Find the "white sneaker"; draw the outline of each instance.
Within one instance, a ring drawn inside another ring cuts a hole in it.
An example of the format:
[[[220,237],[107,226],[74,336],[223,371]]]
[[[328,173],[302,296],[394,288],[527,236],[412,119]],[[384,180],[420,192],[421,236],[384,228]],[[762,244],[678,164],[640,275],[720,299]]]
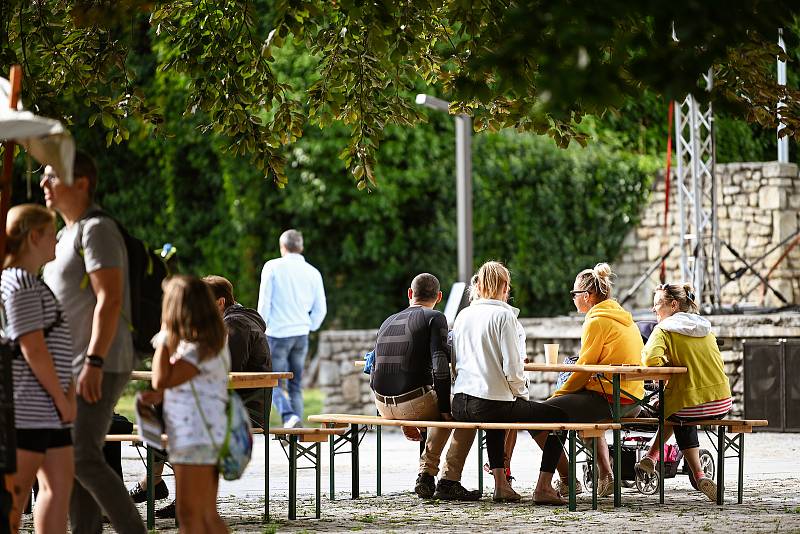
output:
[[[708,497],[712,502],[716,502],[717,498],[717,486],[715,482],[711,479],[706,477],[701,477],[697,482],[698,489]]]
[[[296,415],[291,415],[288,420],[284,423],[283,427],[288,429],[292,428],[296,428],[301,426],[301,419]]]

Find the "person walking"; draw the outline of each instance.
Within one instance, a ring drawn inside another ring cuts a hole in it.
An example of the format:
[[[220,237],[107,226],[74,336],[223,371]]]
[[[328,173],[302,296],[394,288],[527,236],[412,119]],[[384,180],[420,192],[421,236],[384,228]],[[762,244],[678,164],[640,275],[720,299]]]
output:
[[[72,342],[67,319],[53,293],[37,276],[42,266],[54,258],[56,241],[55,214],[41,205],[26,204],[10,208],[6,225],[7,241],[0,290],[7,321],[6,334],[19,350],[12,363],[13,373],[17,471],[14,475],[14,504],[11,515],[12,532],[19,531],[22,512],[30,497],[34,480],[38,480],[39,489],[33,514],[34,531],[50,533],[66,533],[70,497],[73,485],[74,467],[71,427],[76,415],[75,387],[72,376]]]
[[[257,310],[268,326],[266,331],[274,372],[292,372],[294,377],[273,392],[273,403],[280,414],[284,427],[291,428],[301,425],[303,413],[302,378],[308,346],[309,332],[318,330],[325,317],[327,310],[323,281],[320,272],[306,261],[302,254],[304,248],[302,234],[293,228],[282,233],[279,240],[281,257],[266,262],[262,271]]]
[[[73,168],[74,182],[69,186],[57,176],[51,166],[46,166],[40,182],[47,206],[55,210],[64,221],[65,226],[59,234],[54,260],[45,265],[42,279],[52,290],[68,316],[73,345],[73,372],[77,378],[77,415],[73,425],[73,436],[76,480],[70,506],[70,523],[73,534],[99,534],[103,527],[103,512],[107,516],[116,532],[123,534],[142,534],[146,532],[145,526],[120,477],[106,462],[103,453],[105,437],[111,423],[114,407],[129,381],[134,361],[134,351],[131,331],[124,317],[131,317],[127,250],[122,236],[115,222],[109,217],[92,215],[100,209],[93,201],[99,177],[93,159],[81,150],[75,156]]]

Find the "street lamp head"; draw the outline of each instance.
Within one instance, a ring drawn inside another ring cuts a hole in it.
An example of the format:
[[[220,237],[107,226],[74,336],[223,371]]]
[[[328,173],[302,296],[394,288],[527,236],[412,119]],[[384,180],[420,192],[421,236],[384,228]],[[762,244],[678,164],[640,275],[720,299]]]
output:
[[[449,102],[430,95],[422,94],[418,94],[415,100],[416,104],[425,106],[442,112],[449,113]]]

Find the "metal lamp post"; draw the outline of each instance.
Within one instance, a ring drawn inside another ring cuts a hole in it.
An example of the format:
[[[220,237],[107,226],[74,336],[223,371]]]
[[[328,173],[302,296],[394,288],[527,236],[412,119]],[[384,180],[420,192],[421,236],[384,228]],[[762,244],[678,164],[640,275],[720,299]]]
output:
[[[473,240],[472,217],[472,171],[471,156],[472,120],[468,115],[458,114],[455,118],[456,140],[456,174],[457,196],[457,219],[458,281],[468,284],[473,271]],[[417,94],[416,103],[442,112],[449,113],[449,102],[426,94]]]

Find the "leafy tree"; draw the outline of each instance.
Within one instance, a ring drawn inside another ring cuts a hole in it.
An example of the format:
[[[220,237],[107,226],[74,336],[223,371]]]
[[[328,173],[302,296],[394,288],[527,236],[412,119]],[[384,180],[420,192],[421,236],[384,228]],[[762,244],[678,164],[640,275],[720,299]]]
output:
[[[407,97],[420,84],[452,101],[451,111],[472,114],[478,129],[498,130],[504,127],[550,135],[562,148],[574,140],[584,144],[588,136],[577,127],[584,116],[619,107],[648,89],[669,99],[698,91],[699,76],[712,68],[715,87],[709,96],[719,107],[765,126],[776,127],[777,101],[784,100],[785,134],[796,137],[800,123],[800,93],[791,87],[778,87],[771,75],[776,55],[775,33],[778,26],[796,27],[800,3],[757,0],[734,2],[680,0],[666,5],[659,1],[621,2],[613,0],[545,2],[539,1],[388,0],[379,2],[299,0],[268,3],[262,0],[173,0],[154,4],[148,0],[101,2],[94,0],[7,0],[0,8],[0,64],[23,63],[27,82],[26,93],[44,114],[74,118],[78,112],[65,106],[65,97],[88,110],[88,123],[99,123],[107,130],[106,143],[124,141],[130,134],[130,116],[157,125],[164,119],[146,82],[156,68],[183,76],[187,87],[182,105],[186,120],[199,115],[198,128],[226,136],[228,149],[236,156],[249,155],[255,166],[281,186],[287,181],[286,152],[280,147],[297,141],[309,123],[325,127],[341,121],[350,134],[340,154],[359,187],[375,186],[377,150],[388,125],[410,125],[424,118]],[[296,86],[280,81],[272,59],[289,41],[312,54],[319,77]],[[136,64],[131,57],[150,30],[161,51],[152,64]]]

